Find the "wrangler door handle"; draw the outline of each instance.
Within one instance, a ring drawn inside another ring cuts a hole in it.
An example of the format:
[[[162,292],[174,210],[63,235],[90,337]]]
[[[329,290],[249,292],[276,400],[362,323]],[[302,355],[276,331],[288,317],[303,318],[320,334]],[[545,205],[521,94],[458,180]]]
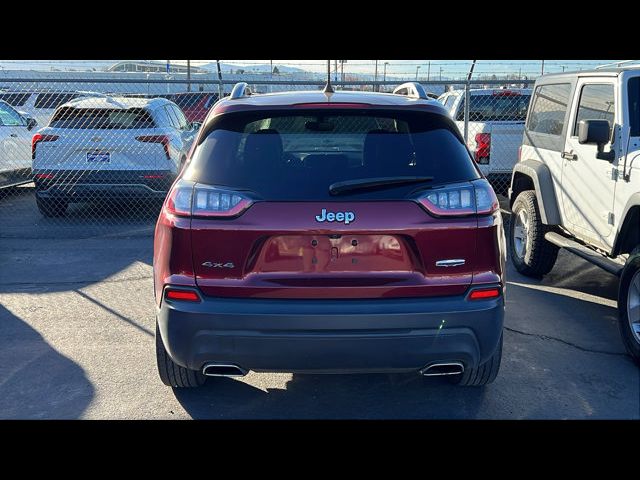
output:
[[[562,158],[569,160],[574,161],[578,159],[577,155],[572,151],[570,152],[565,152],[567,151],[561,153]]]

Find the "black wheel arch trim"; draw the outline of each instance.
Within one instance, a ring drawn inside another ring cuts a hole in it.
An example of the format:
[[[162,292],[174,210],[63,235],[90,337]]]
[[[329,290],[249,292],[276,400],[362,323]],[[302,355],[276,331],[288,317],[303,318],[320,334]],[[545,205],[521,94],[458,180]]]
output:
[[[552,225],[561,225],[561,219],[558,204],[555,193],[552,175],[547,165],[539,161],[529,159],[520,162],[515,165],[513,170],[510,191],[510,206],[512,206],[515,199],[513,188],[516,177],[523,175],[531,179],[533,183],[541,218],[543,224]]]
[[[618,228],[611,256],[615,257],[623,253],[630,253],[636,246],[640,244],[640,230],[634,219],[635,214],[640,215],[640,192],[636,192],[629,197],[621,216],[622,222],[618,223]],[[635,233],[630,229],[636,227]]]

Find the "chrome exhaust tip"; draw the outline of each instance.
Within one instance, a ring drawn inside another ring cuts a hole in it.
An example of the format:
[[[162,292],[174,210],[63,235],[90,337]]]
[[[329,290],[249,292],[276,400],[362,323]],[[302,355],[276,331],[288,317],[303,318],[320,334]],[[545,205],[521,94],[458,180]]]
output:
[[[444,363],[434,363],[427,366],[420,370],[419,373],[424,376],[432,376],[455,375],[460,374],[464,372],[464,365],[460,362],[448,362]]]
[[[235,377],[243,377],[249,372],[236,365],[230,364],[207,363],[203,368],[202,371],[205,376]]]

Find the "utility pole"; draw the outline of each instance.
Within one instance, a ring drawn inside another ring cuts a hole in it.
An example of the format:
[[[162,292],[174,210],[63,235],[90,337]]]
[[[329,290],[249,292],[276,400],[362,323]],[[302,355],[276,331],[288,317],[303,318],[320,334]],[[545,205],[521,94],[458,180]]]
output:
[[[338,81],[337,77],[338,73],[338,60],[334,60],[334,64],[335,68],[334,73],[334,82],[336,82]]]
[[[541,75],[544,75],[544,60],[542,60],[541,63]]]
[[[439,72],[439,79],[441,82],[442,78],[442,73],[443,69],[444,68],[440,67]]]
[[[341,82],[344,82],[345,78],[344,77],[344,63],[346,63],[346,60],[340,60],[341,64]],[[344,84],[343,87],[344,89]]]
[[[187,60],[187,91],[190,92],[191,90],[191,65],[190,60]]]
[[[217,67],[217,71],[219,83],[219,97],[220,101],[224,96],[223,91],[222,79],[222,75],[220,63],[220,60],[216,60]]]
[[[431,80],[430,79],[430,65],[431,63],[429,59],[428,64],[428,70],[427,81]]]
[[[377,82],[378,66],[378,60],[375,60],[375,64],[374,79],[373,91],[377,91],[378,90],[376,82]]]
[[[418,72],[420,68],[419,64],[416,68],[415,80],[418,81]]]
[[[273,60],[270,60],[270,80],[273,81]],[[273,84],[271,84],[269,90],[271,92],[273,92]]]

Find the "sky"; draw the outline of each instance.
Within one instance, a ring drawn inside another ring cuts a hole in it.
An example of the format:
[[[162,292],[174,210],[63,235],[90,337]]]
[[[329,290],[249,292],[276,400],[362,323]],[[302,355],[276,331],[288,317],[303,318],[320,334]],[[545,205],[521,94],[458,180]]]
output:
[[[421,77],[427,75],[438,76],[441,67],[444,75],[467,73],[473,60],[378,60],[378,70],[381,74],[387,61],[387,74],[414,74],[417,68]],[[494,74],[516,72],[520,71],[524,74],[532,74],[539,75],[542,70],[542,60],[478,60],[474,72]],[[617,61],[615,60],[545,60],[545,73],[550,73],[563,71],[563,65],[566,71],[592,68],[596,66]],[[320,72],[326,71],[326,60],[273,60],[274,65],[282,64],[302,68],[309,71]],[[366,73],[373,74],[375,67],[375,60],[347,60],[343,70],[355,73]],[[225,63],[233,63],[242,65],[263,64],[269,62],[264,60],[224,60]],[[198,62],[207,63],[211,61],[193,61],[195,66]],[[332,59],[332,70],[335,64]]]
[[[422,80],[437,80],[442,72],[443,77],[457,77],[467,74],[472,61],[468,60],[378,60],[378,75],[383,75],[385,62],[387,74],[408,77],[413,77],[417,72]],[[493,74],[518,73],[529,78],[534,78],[542,73],[542,60],[477,60],[475,74]],[[32,61],[0,60],[0,69],[35,69],[49,71],[56,69],[78,68],[88,70],[92,68],[101,69],[117,61],[92,60],[80,61],[58,61],[52,60]],[[544,73],[551,73],[592,68],[598,65],[614,62],[616,60],[544,60]],[[273,60],[273,65],[287,65],[313,72],[326,72],[326,60]],[[344,66],[344,73],[356,73],[374,75],[376,60],[347,60]],[[235,64],[248,70],[257,65],[269,65],[270,60],[221,60],[226,64]],[[197,66],[216,61],[214,60],[192,60],[192,65]],[[172,63],[186,64],[186,60],[171,60]],[[333,70],[335,63],[332,59],[331,64]]]

